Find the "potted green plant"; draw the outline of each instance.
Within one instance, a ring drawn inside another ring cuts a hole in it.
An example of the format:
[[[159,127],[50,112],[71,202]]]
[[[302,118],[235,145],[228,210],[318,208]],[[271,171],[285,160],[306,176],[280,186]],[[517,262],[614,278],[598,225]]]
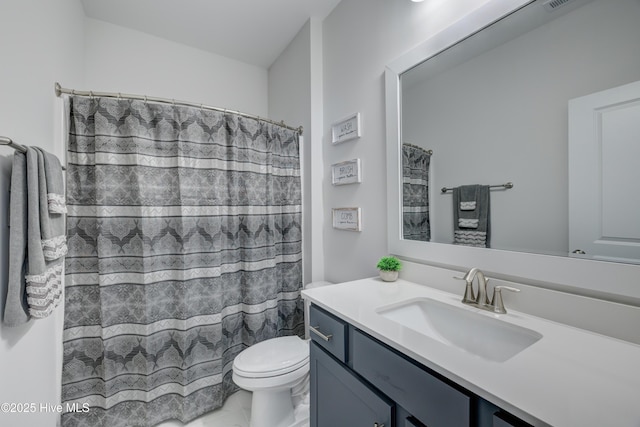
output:
[[[395,257],[391,256],[385,256],[380,259],[377,264],[377,267],[379,271],[380,277],[383,281],[390,282],[396,281],[398,277],[398,273],[402,266],[401,262]]]

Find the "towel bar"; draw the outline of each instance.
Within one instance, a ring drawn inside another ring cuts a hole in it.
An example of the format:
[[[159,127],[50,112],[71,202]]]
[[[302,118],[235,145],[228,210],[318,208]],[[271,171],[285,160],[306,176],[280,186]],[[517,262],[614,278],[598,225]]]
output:
[[[514,187],[514,184],[511,182],[506,182],[508,183],[497,185],[491,185],[488,187],[493,188],[499,188],[510,189]],[[442,193],[446,193],[447,191],[451,191],[454,189],[452,188],[443,187],[441,190]]]
[[[4,145],[13,148],[17,151],[24,153],[27,151],[26,147],[13,141],[11,138],[0,136],[0,145]],[[66,169],[63,165],[61,170],[66,171]]]

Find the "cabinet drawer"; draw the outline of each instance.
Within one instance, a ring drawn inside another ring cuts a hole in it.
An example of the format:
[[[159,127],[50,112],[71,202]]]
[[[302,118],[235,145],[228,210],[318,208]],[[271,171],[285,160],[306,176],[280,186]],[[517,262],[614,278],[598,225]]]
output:
[[[314,305],[310,305],[309,315],[310,338],[319,345],[325,349],[340,361],[346,362],[346,348],[347,324],[333,315],[321,309]]]
[[[470,415],[471,397],[453,387],[431,374],[426,370],[357,330],[354,330],[352,335],[351,358],[353,370],[365,378],[382,392],[422,422],[430,427],[449,426],[470,426]]]

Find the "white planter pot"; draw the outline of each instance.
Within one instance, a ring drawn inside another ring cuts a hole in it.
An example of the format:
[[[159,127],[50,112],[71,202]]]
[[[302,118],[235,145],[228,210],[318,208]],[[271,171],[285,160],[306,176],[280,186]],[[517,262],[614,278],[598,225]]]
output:
[[[379,273],[380,277],[383,281],[390,282],[396,281],[398,277],[398,271],[387,271],[379,270]]]

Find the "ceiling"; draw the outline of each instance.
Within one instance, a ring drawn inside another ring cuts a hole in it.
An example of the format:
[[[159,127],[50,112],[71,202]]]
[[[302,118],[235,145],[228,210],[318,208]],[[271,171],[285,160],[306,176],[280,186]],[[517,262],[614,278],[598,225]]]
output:
[[[341,0],[82,0],[86,16],[143,32],[261,67],[268,68],[291,41],[310,17],[317,17],[323,20]]]

